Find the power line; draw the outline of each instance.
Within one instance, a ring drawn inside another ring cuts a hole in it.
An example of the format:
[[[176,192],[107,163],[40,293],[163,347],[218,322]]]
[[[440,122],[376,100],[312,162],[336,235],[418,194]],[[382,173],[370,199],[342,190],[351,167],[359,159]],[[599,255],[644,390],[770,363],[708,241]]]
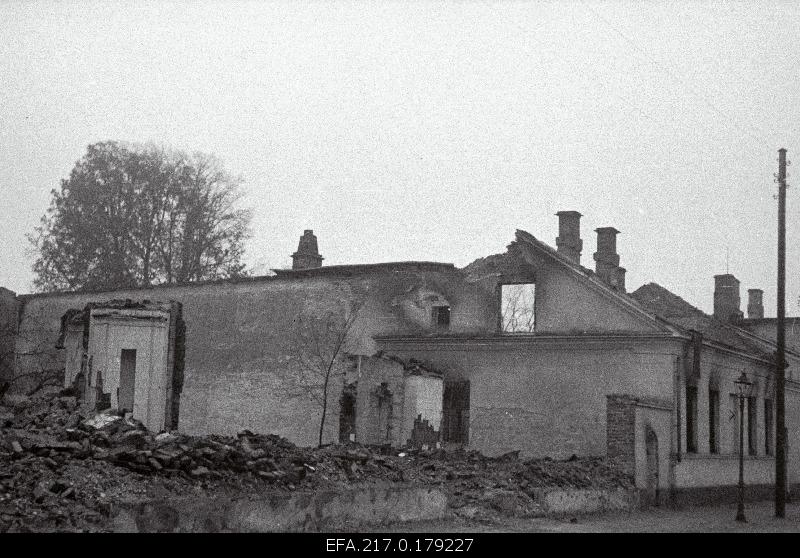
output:
[[[667,120],[655,118],[654,113],[647,113],[641,106],[630,100],[630,96],[614,93],[614,97],[643,117],[655,121],[664,126],[670,127],[675,131],[681,133],[685,131],[682,128],[678,127],[673,120]],[[518,23],[512,24],[518,29],[524,32],[532,35],[536,38],[533,32],[547,24],[552,22],[553,16],[547,18],[534,27],[525,27]],[[691,119],[693,123],[705,129],[709,132],[715,131],[711,123],[687,114]],[[559,58],[565,63],[564,67],[575,76],[583,77],[573,63],[561,57]],[[494,4],[484,1],[483,4],[493,10],[499,13],[495,8]],[[756,139],[750,134],[744,133],[753,139]],[[657,64],[657,62],[651,59],[652,63]],[[672,75],[677,79],[677,76]]]
[[[701,93],[696,90],[693,85],[674,73],[674,72],[659,62],[647,52],[639,47],[636,42],[631,39],[599,13],[590,7],[585,0],[581,0],[583,4],[592,14],[603,22],[626,42],[643,55],[655,66],[663,70],[672,77],[687,87],[694,96],[702,101],[725,121],[727,121],[741,133],[758,142],[760,150],[763,147],[764,139],[758,137],[751,132],[744,129],[736,123],[736,121],[721,111],[717,106]]]

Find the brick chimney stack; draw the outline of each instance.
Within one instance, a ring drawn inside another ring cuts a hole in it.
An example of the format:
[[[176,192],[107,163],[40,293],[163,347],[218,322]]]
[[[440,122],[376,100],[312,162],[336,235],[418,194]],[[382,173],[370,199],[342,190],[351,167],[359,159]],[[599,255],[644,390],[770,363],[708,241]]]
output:
[[[619,266],[620,257],[617,253],[616,242],[616,235],[620,232],[613,227],[602,227],[595,230],[597,234],[597,250],[594,254],[594,259],[596,262],[596,273],[600,279],[616,290],[625,291],[625,269]]]
[[[740,320],[744,316],[740,309],[740,282],[731,274],[714,275],[715,282],[714,299],[714,317],[719,320],[727,322],[736,321]]]
[[[300,269],[317,268],[321,267],[323,258],[319,253],[318,248],[317,239],[312,230],[309,229],[304,231],[303,235],[300,239],[297,251],[291,256],[293,260],[292,269]]]
[[[576,211],[561,211],[556,214],[559,219],[559,235],[556,239],[557,251],[579,265],[583,243],[580,237],[580,218],[582,215]]]
[[[764,317],[763,298],[763,290],[759,289],[748,289],[748,305],[747,310],[748,318],[753,319],[761,319]]]

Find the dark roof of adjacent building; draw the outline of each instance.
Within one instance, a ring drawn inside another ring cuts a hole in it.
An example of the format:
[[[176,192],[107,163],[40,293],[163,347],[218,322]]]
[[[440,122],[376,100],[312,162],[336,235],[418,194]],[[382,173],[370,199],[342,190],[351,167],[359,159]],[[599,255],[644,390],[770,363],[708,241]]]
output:
[[[773,354],[764,346],[773,345],[771,341],[761,339],[737,326],[720,321],[702,311],[667,289],[655,283],[647,283],[629,295],[651,312],[681,329],[699,332],[707,340],[766,359],[773,359]]]

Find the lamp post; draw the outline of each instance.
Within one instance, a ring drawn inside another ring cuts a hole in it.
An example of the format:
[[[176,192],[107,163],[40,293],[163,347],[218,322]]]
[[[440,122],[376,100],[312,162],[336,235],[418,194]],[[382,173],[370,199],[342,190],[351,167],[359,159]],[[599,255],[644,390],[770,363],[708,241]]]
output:
[[[747,522],[744,512],[744,487],[743,464],[743,439],[744,423],[743,419],[744,413],[744,401],[749,395],[752,384],[744,371],[734,383],[739,401],[739,470],[738,493],[738,504],[736,517],[736,521],[743,522]]]

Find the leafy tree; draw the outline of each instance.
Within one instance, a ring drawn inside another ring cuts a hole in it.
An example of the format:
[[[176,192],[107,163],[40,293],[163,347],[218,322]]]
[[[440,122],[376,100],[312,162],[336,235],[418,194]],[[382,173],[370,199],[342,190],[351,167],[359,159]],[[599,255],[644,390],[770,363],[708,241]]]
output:
[[[36,275],[34,283],[38,290],[89,290],[122,288],[240,276],[246,273],[242,263],[243,243],[249,237],[250,210],[239,208],[241,180],[230,176],[214,156],[198,153],[188,154],[151,145],[126,144],[110,141],[89,145],[86,154],[76,163],[68,179],[62,181],[60,189],[51,191],[51,204],[34,233],[28,237],[38,254],[32,269]]]

